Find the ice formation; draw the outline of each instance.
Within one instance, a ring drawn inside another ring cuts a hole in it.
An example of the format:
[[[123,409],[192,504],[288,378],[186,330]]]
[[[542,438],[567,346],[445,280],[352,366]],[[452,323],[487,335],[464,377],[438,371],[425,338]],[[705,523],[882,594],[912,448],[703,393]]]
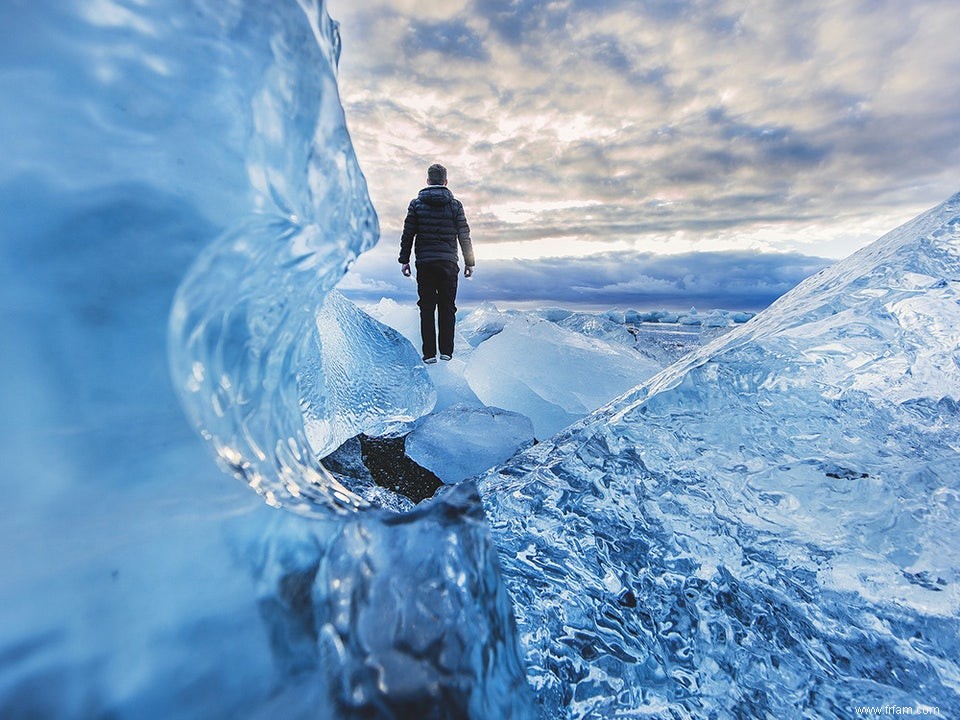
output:
[[[530,678],[546,716],[613,717],[624,711],[651,717],[850,717],[862,706],[922,707],[949,714],[960,709],[960,589],[960,453],[960,198],[959,194],[837,265],[808,279],[750,322],[680,361],[607,408],[486,475],[479,485],[517,612]]]
[[[537,716],[532,693],[526,682],[514,638],[512,611],[474,485],[464,483],[427,506],[388,521],[372,513],[358,514],[341,524],[311,523],[289,515],[276,518],[267,532],[249,538],[243,553],[254,565],[259,601],[274,653],[285,679],[281,691],[257,708],[257,717],[310,718],[503,718],[507,720],[532,720]]]
[[[170,321],[170,356],[174,384],[192,421],[210,443],[224,467],[272,503],[310,514],[325,506],[344,509],[362,506],[363,500],[336,483],[317,462],[305,434],[298,375],[316,364],[319,346],[314,315],[326,292],[339,281],[349,263],[377,240],[377,224],[345,125],[335,78],[340,36],[321,5],[282,3],[272,10],[240,3],[213,19],[187,1],[183,12],[199,12],[197,23],[250,65],[228,69],[234,82],[223,89],[238,95],[225,107],[239,115],[225,137],[244,158],[243,175],[232,180],[248,188],[248,200],[236,207],[230,227],[203,251],[178,288]]]
[[[311,0],[122,2],[0,2],[0,27],[11,29],[0,65],[0,132],[6,140],[0,171],[0,275],[2,344],[0,458],[5,483],[0,555],[0,716],[7,718],[336,718],[375,713],[468,713],[475,717],[531,717],[529,695],[517,654],[511,611],[475,494],[469,486],[405,516],[383,512],[337,513],[372,503],[331,481],[307,440],[305,419],[328,400],[303,381],[323,360],[323,334],[376,339],[377,328],[343,305],[335,311],[350,327],[326,327],[316,311],[353,257],[377,238],[377,223],[344,125],[334,74],[340,39],[322,4]],[[176,393],[226,468],[263,495],[222,476],[183,414]],[[325,345],[336,364],[361,348]],[[304,519],[266,506],[262,499],[319,516]],[[394,359],[404,351],[391,338],[383,349]],[[419,373],[401,364],[398,378]]]
[[[378,497],[338,485],[317,457],[332,440],[306,436],[328,401],[311,371],[353,380],[342,365],[373,360],[371,341],[407,379],[423,376],[403,342],[343,304],[317,312],[352,258],[376,239],[376,222],[345,128],[334,77],[339,38],[321,2],[124,2],[0,3],[0,27],[14,28],[0,64],[4,161],[0,167],[0,290],[3,294],[0,453],[5,484],[0,557],[0,716],[13,718],[458,717],[850,717],[856,704],[937,706],[944,717],[958,712],[958,557],[958,211],[959,197],[808,282],[751,322],[661,373],[620,401],[487,475],[480,485],[493,539],[469,481],[406,513],[367,509]],[[563,379],[526,377],[524,366],[546,351],[599,377],[631,348],[559,327],[576,316],[551,309],[540,323],[515,313],[487,313],[444,372],[474,371],[487,386],[499,370],[522,398],[539,392],[570,417],[590,406]],[[178,406],[176,392],[226,468],[269,501],[316,517],[283,513],[216,471]],[[417,398],[410,406],[376,393],[388,419],[417,415],[430,401],[415,380]],[[344,410],[371,388],[362,383],[330,406]],[[357,427],[377,427],[376,413],[359,412]],[[170,373],[166,342],[172,304]]]
[[[466,318],[458,321],[458,331],[463,334],[473,348],[502,331],[507,321],[513,317],[518,317],[520,313],[513,311],[501,311],[494,303],[485,302],[472,311]]]
[[[571,312],[566,316],[556,321],[559,326],[590,337],[631,347],[635,347],[635,338],[622,324],[618,324],[595,314],[583,312]]]
[[[315,455],[323,459],[347,440],[362,433],[374,436],[387,434],[431,411],[436,403],[436,392],[419,354],[396,330],[376,321],[336,291],[330,291],[316,317],[318,353],[308,360],[298,375],[306,436]]]
[[[484,405],[469,386],[464,374],[466,359],[470,356],[471,344],[461,331],[459,324],[455,332],[455,352],[451,361],[437,364],[429,368],[429,377],[435,389],[437,397],[435,407],[437,411],[459,404],[474,406]],[[402,306],[392,299],[384,299],[367,309],[369,313],[383,323],[399,331],[410,343],[412,348],[420,348],[421,343],[419,321],[419,311],[415,303]]]
[[[564,328],[552,322],[516,315],[505,319],[501,330],[476,346],[468,361],[465,374],[471,388],[485,404],[508,409],[531,418],[538,438],[546,438],[651,376],[663,367],[629,347],[593,338]]]
[[[447,484],[457,483],[498,465],[520,450],[533,444],[533,424],[526,416],[498,408],[473,406],[458,404],[422,419],[406,439],[406,454],[417,463],[434,473]]]

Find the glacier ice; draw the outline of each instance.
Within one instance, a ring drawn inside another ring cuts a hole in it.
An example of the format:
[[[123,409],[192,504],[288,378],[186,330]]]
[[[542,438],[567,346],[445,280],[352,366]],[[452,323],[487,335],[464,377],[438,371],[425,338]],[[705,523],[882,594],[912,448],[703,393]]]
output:
[[[532,419],[537,438],[546,438],[660,370],[662,366],[628,347],[586,336],[545,320],[516,315],[504,319],[501,330],[476,346],[468,359],[465,375],[472,389],[485,404],[518,412]]]
[[[526,683],[514,636],[511,604],[498,572],[496,555],[473,484],[464,484],[448,491],[430,505],[389,520],[373,513],[357,514],[340,524],[309,522],[288,513],[275,518],[267,532],[247,537],[244,555],[253,564],[260,606],[281,671],[290,676],[280,692],[259,708],[257,717],[340,718],[367,717],[400,718],[510,718],[515,720],[535,717],[533,696]]]
[[[612,717],[624,711],[651,717],[852,717],[859,706],[937,707],[945,715],[960,710],[960,550],[955,539],[960,536],[960,366],[954,361],[960,341],[960,198],[959,194],[838,264],[811,277],[747,323],[674,364],[616,402],[483,477],[478,484],[514,602],[530,679],[546,716]]]
[[[353,257],[376,240],[377,222],[345,128],[334,76],[340,38],[321,1],[289,0],[267,3],[195,0],[100,2],[0,2],[0,27],[11,29],[0,62],[0,132],[6,141],[0,172],[0,398],[0,471],[5,479],[0,562],[0,716],[14,718],[317,718],[412,707],[485,716],[531,717],[509,606],[475,494],[447,495],[411,514],[335,512],[377,504],[377,494],[346,489],[321,465],[307,439],[306,418],[322,404],[303,379],[324,357],[318,309]],[[226,468],[269,500],[317,516],[303,519],[269,507],[245,486],[224,478],[183,415],[177,395]],[[369,337],[375,324],[341,329]],[[402,644],[416,636],[431,640],[427,648]],[[356,592],[341,594],[340,571]],[[354,624],[364,628],[364,636],[344,634]]]
[[[421,466],[433,472],[445,483],[452,484],[460,482],[500,464],[518,451],[532,444],[534,439],[532,421],[524,415],[494,407],[479,407],[457,404],[429,416],[418,422],[406,440],[406,454]]]
[[[325,370],[323,337],[377,338],[405,377],[423,377],[403,360],[403,344],[344,304],[325,317],[317,310],[352,258],[376,239],[377,227],[337,100],[335,68],[340,39],[321,2],[125,2],[0,3],[0,27],[14,28],[0,61],[1,135],[8,140],[0,170],[0,398],[0,470],[6,480],[0,563],[0,715],[7,717],[219,718],[405,716],[537,717],[530,690],[546,717],[849,717],[858,704],[936,705],[945,717],[960,710],[958,670],[958,274],[958,197],[809,281],[761,315],[659,374],[629,395],[487,475],[480,484],[491,535],[470,481],[415,508],[368,485],[348,487],[349,463],[321,465],[307,432],[326,399],[306,380],[309,370]],[[559,325],[575,316],[551,309],[540,323],[515,313],[491,313],[446,369],[454,378],[498,344],[522,351],[518,322],[565,343],[536,348],[605,347]],[[227,469],[271,501],[310,517],[271,509],[240,483],[223,480],[179,410],[177,393]],[[676,326],[657,352],[669,359],[701,328]],[[330,370],[360,349],[328,340]],[[430,392],[416,381],[420,400],[387,416],[421,413]],[[513,374],[530,354],[510,357]]]
[[[455,352],[451,361],[436,364],[429,368],[429,378],[436,392],[435,410],[439,411],[457,404],[476,406],[484,405],[469,386],[464,374],[465,363],[471,352],[470,341],[462,334],[459,322],[455,330]],[[370,315],[386,325],[400,332],[409,342],[412,348],[419,348],[421,344],[419,317],[419,310],[413,302],[403,307],[393,300],[384,298],[374,305],[366,308]]]
[[[622,326],[590,313],[571,313],[571,315],[559,321],[559,326],[587,336],[600,339],[609,342],[618,343],[632,347],[636,344],[635,339],[631,332]]]
[[[484,302],[476,308],[464,319],[458,319],[457,329],[468,341],[471,346],[475,347],[502,331],[509,318],[520,316],[518,311],[501,311],[494,303]]]
[[[323,459],[349,439],[360,434],[386,435],[431,411],[436,403],[436,391],[416,350],[395,330],[375,320],[336,291],[330,291],[316,315],[318,353],[307,359],[298,375],[306,436],[315,455]]]

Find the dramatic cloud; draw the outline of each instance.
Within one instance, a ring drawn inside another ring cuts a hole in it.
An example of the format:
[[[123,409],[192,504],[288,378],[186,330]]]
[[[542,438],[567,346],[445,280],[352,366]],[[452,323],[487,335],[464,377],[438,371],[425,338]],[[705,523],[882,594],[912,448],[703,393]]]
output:
[[[377,251],[381,261],[393,254],[407,202],[423,184],[426,165],[439,160],[449,167],[451,188],[464,201],[478,246],[478,262],[560,256],[580,257],[612,250],[637,254],[739,251],[841,257],[960,189],[960,49],[954,36],[960,24],[960,4],[953,0],[813,0],[801,3],[762,3],[726,0],[376,0],[360,3],[332,0],[329,11],[342,23],[341,87],[351,132],[380,217],[384,239]]]
[[[504,304],[546,303],[573,307],[654,309],[658,308],[685,309],[692,305],[708,308],[760,310],[805,278],[831,264],[827,259],[791,254],[760,254],[747,251],[729,251],[664,256],[630,252],[603,253],[579,258],[548,258],[523,262],[496,260],[484,264],[473,280],[460,279],[459,303],[466,306],[488,301]],[[364,261],[364,266],[346,277],[340,288],[354,300],[371,302],[385,296],[413,303],[417,297],[414,280],[401,277],[397,263]]]

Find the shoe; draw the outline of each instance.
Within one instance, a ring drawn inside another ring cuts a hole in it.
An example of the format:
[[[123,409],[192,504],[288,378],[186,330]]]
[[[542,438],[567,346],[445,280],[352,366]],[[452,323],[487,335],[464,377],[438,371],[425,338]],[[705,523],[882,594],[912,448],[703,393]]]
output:
[[[431,357],[427,358],[424,358],[423,361],[426,364],[433,364],[437,363],[437,358],[435,357]]]
[[[451,359],[451,355],[445,354],[441,354],[439,358],[445,361],[450,361]]]

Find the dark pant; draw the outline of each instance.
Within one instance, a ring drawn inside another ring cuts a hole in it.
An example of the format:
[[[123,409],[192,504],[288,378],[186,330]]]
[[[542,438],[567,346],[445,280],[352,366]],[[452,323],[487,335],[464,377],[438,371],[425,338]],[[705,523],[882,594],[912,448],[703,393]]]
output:
[[[452,356],[454,348],[454,334],[456,307],[455,302],[457,290],[459,266],[450,260],[416,263],[421,327],[423,358],[435,357],[437,353],[437,337],[439,329],[439,353]],[[438,330],[435,322],[435,314],[438,318]]]

